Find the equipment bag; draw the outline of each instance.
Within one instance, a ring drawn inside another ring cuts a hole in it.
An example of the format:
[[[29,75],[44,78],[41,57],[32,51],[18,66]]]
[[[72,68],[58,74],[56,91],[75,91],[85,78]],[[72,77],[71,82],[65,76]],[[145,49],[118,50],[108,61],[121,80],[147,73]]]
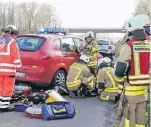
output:
[[[17,102],[19,103],[14,104],[14,111],[20,112],[24,112],[28,107],[29,105],[25,103],[21,102]]]
[[[42,107],[42,114],[44,119],[47,120],[53,120],[60,119],[73,118],[75,116],[76,112],[74,106],[74,105],[69,102],[51,102],[53,103],[44,104]]]
[[[14,91],[12,96],[11,99],[11,103],[13,103],[17,102],[21,100],[23,96],[23,92],[21,91]]]
[[[41,109],[42,105],[34,105],[36,106],[28,107],[25,112],[26,113],[24,113],[26,117],[34,118],[43,119],[42,112],[42,107]]]
[[[18,92],[16,91],[22,91],[25,97],[26,96],[30,94],[32,90],[31,87],[28,86],[23,84],[17,84],[19,85],[15,85],[14,90],[14,91]]]

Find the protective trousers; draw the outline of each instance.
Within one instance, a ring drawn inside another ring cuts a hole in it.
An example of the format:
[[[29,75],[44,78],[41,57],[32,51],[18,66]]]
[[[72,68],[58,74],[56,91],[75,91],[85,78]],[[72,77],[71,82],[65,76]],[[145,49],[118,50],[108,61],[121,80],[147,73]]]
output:
[[[13,93],[15,81],[15,76],[0,76],[0,107],[1,109],[8,108],[9,108],[10,104],[10,101]]]
[[[142,102],[135,104],[136,103],[132,104],[128,104],[124,109],[124,112],[123,117],[121,122],[120,127],[145,127],[145,125],[147,120],[146,113],[146,101],[143,102]]]
[[[96,77],[97,76],[96,67],[97,66],[90,66],[89,68],[91,73]]]

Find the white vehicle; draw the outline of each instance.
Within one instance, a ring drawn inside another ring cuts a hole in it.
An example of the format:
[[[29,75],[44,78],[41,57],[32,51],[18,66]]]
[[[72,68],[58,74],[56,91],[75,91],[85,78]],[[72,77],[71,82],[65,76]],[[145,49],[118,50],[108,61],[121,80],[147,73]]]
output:
[[[97,40],[97,41],[99,48],[99,53],[104,56],[113,56],[115,53],[115,46],[112,41],[101,40]]]

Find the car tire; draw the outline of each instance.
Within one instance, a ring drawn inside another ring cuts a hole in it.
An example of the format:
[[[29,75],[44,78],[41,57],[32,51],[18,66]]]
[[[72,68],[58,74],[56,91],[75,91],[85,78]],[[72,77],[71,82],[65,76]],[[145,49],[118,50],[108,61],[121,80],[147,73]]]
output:
[[[55,88],[54,87],[62,83],[66,83],[66,77],[67,75],[65,71],[63,70],[58,70],[55,74],[52,81],[51,86],[51,87]],[[60,81],[59,82],[59,80],[60,80]]]

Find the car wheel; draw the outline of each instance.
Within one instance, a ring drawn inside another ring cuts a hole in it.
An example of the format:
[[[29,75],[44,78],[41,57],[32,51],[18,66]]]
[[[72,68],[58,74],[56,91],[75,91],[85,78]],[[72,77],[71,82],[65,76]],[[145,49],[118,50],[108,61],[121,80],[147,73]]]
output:
[[[58,70],[55,74],[53,78],[52,85],[54,87],[60,84],[65,84],[66,82],[66,76],[67,76],[64,70]]]

